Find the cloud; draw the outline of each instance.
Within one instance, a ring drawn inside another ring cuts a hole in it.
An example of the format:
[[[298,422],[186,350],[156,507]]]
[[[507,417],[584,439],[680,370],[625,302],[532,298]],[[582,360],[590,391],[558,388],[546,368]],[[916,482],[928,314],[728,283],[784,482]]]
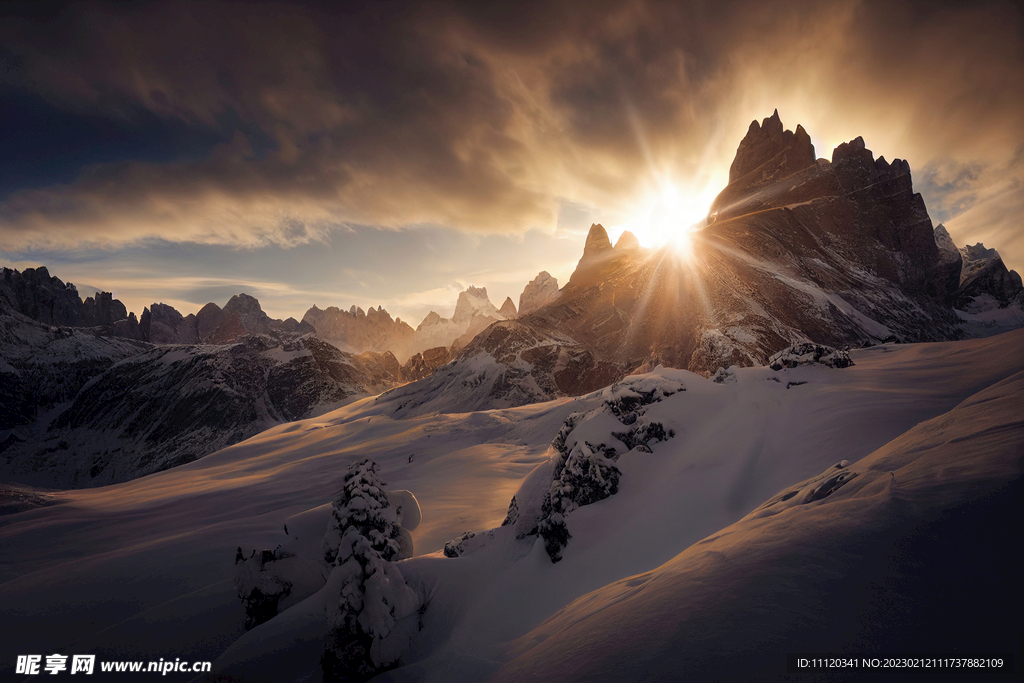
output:
[[[928,203],[945,216],[984,197],[1001,236],[1019,235],[1021,214],[999,183],[1024,177],[1024,169],[1009,162],[1024,142],[1018,118],[1024,107],[1021,13],[1012,3],[952,3],[639,2],[394,4],[160,3],[121,5],[69,5],[53,16],[9,16],[0,25],[0,87],[9,93],[25,92],[75,116],[133,121],[145,112],[149,131],[155,118],[179,136],[193,132],[196,154],[151,161],[142,146],[116,161],[82,167],[74,182],[23,187],[0,199],[0,249],[116,246],[155,238],[246,247],[316,244],[347,223],[395,228],[428,224],[484,233],[555,232],[567,212],[624,221],[650,184],[665,178],[700,189],[724,175],[748,123],[778,108],[788,127],[803,123],[824,157],[833,145],[861,134],[876,154],[909,159]],[[1007,169],[1002,179],[983,169]]]

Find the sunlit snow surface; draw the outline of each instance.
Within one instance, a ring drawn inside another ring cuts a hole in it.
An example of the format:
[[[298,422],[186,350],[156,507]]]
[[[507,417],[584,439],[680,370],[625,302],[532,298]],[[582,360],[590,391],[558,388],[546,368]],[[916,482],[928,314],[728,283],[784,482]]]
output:
[[[572,538],[554,565],[535,536],[516,540],[513,526],[500,527],[513,493],[536,488],[552,452],[548,446],[569,414],[599,408],[603,393],[512,409],[391,419],[386,401],[365,400],[311,420],[284,425],[182,467],[107,488],[39,494],[52,504],[0,517],[0,602],[4,607],[3,667],[20,654],[93,653],[101,659],[215,659],[215,670],[244,680],[318,680],[325,595],[319,592],[245,634],[244,612],[231,584],[235,549],[272,548],[297,536],[313,553],[326,529],[317,528],[349,462],[374,457],[389,488],[411,490],[422,507],[422,521],[412,534],[418,556],[400,562],[402,574],[427,599],[424,626],[399,668],[381,680],[474,681],[494,674],[512,681],[543,673],[542,680],[559,680],[582,661],[602,661],[596,654],[640,647],[634,640],[601,641],[615,622],[653,611],[639,587],[661,581],[674,599],[715,582],[710,551],[747,557],[737,566],[755,566],[757,540],[786,546],[810,519],[819,537],[830,526],[884,525],[893,494],[908,507],[903,521],[932,506],[961,501],[1020,475],[1024,330],[985,339],[947,343],[881,346],[852,352],[853,368],[807,366],[776,372],[766,368],[736,369],[735,380],[717,384],[685,371],[660,369],[652,373],[686,388],[648,407],[644,418],[662,421],[675,437],[619,456],[621,479],[616,495],[575,510],[566,519]],[[802,505],[817,486],[807,482],[845,459],[854,474],[828,497]],[[467,530],[486,535],[474,552],[454,559],[441,556],[441,547]],[[641,656],[655,662],[680,625],[668,618]],[[845,500],[848,507],[849,516],[829,512]],[[724,530],[706,546],[693,545]],[[792,489],[800,495],[780,501]]]

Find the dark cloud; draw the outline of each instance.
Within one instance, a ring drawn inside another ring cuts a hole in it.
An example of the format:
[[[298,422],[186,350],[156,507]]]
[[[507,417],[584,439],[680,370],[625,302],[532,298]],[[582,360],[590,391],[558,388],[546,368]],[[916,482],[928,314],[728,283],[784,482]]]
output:
[[[972,216],[966,208],[988,206],[985,220],[1001,220],[997,234],[1010,236],[1021,221],[1014,209],[998,212],[1001,182],[1024,175],[1010,160],[1024,142],[1019,120],[1024,107],[1024,41],[1020,8],[1013,3],[834,2],[633,2],[439,3],[145,3],[6,6],[0,28],[0,97],[12,104],[6,118],[20,134],[4,143],[0,175],[0,247],[114,245],[153,238],[249,246],[322,242],[339,224],[358,223],[394,228],[430,224],[484,232],[554,230],[566,205],[625,215],[657,175],[700,186],[721,181],[748,122],[778,108],[789,128],[803,122],[824,157],[831,145],[862,134],[876,153],[910,159],[929,205],[962,222]],[[954,236],[974,234],[978,226],[954,225]]]

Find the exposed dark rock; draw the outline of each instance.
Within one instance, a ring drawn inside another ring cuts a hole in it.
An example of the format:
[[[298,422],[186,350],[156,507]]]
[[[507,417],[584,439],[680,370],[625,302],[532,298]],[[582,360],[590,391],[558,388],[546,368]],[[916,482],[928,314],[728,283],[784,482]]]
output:
[[[443,366],[453,358],[449,349],[445,347],[435,347],[414,355],[401,367],[401,377],[407,381],[414,381],[425,378],[431,374],[439,367]]]
[[[960,274],[959,286],[953,296],[954,305],[961,309],[968,309],[976,298],[988,294],[1002,307],[1008,306],[1018,298],[1024,288],[1021,284],[1021,277],[1014,271],[1008,271],[996,249],[986,249],[982,243],[969,245],[960,250],[963,264]]]
[[[816,168],[815,152],[810,138],[801,126],[797,126],[796,132],[784,130],[777,109],[771,117],[765,119],[760,126],[756,120],[751,123],[747,133],[740,144],[730,169],[729,185],[719,196],[711,212],[719,212],[719,219],[736,214],[731,207],[762,188],[806,169]]]
[[[195,315],[183,316],[172,306],[161,303],[155,303],[144,310],[140,325],[146,341],[155,344],[194,344],[199,342]]]
[[[769,359],[768,366],[772,369],[778,371],[784,368],[791,368],[803,365],[818,364],[833,368],[846,368],[854,364],[849,355],[849,351],[811,343],[805,342],[790,346],[774,355]]]
[[[41,323],[60,326],[82,326],[82,302],[74,285],[70,283],[65,284],[55,276],[51,277],[46,267],[28,268],[21,272],[3,267],[0,283],[0,296],[4,297],[13,310]]]
[[[144,310],[140,326],[145,340],[157,344],[228,344],[238,342],[248,334],[266,334],[291,338],[314,332],[313,326],[290,318],[284,321],[269,318],[255,298],[245,294],[240,294],[232,297],[223,309],[213,303],[208,303],[196,314],[182,315],[168,304],[156,303]]]
[[[5,300],[11,309],[36,321],[49,325],[75,327],[101,327],[103,334],[141,340],[143,336],[134,315],[129,315],[123,303],[113,298],[111,292],[98,292],[82,301],[76,287],[71,283],[65,283],[55,276],[51,276],[45,267],[27,269],[21,272],[3,267],[0,282],[0,298]]]

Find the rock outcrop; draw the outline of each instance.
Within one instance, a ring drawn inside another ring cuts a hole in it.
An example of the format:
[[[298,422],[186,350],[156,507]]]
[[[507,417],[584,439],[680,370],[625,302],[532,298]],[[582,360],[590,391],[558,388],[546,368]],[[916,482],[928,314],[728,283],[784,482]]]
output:
[[[414,381],[422,379],[430,375],[438,368],[449,362],[452,358],[452,353],[448,347],[441,346],[425,350],[415,354],[401,367],[401,378],[406,381]]]
[[[980,243],[973,245],[969,245],[959,250],[963,265],[960,272],[959,285],[953,297],[955,306],[959,309],[970,309],[976,300],[986,295],[996,302],[999,307],[1009,306],[1016,301],[1024,290],[1020,275],[1007,269],[996,249],[987,249]]]

